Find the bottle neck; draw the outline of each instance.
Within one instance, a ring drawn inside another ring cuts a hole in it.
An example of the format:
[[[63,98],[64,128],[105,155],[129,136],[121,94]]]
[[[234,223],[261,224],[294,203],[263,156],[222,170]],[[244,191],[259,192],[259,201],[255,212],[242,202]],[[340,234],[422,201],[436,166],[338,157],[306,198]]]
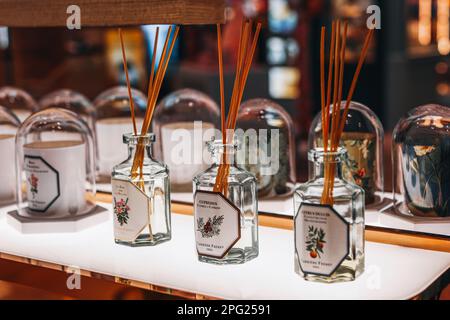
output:
[[[212,161],[214,165],[226,164],[230,165],[234,165],[237,163],[236,158],[236,152],[237,146],[232,144],[228,145],[221,144],[217,143],[213,144],[215,145],[210,145],[209,148],[211,155]]]
[[[123,139],[123,143],[127,144],[128,150],[128,159],[133,159],[138,151],[142,154],[142,150],[143,152],[144,159],[152,159],[153,155],[152,154],[152,145],[155,140],[155,136],[151,133],[144,135],[140,135],[124,134]]]
[[[332,173],[336,179],[343,179],[343,164],[346,157],[346,153],[345,149],[341,149],[336,152],[324,152],[321,150],[312,150],[308,156],[310,162],[311,178],[316,179],[324,178],[328,169],[328,174]]]
[[[130,143],[128,145],[128,159],[134,159],[135,156],[138,148],[138,145]],[[144,160],[147,159],[153,159],[152,146],[151,144],[144,144],[143,146],[145,151],[144,154]]]
[[[335,162],[320,162],[312,163],[312,175],[314,179],[318,179],[326,177],[325,176],[325,171],[331,169],[328,169],[334,167],[334,174],[335,178],[339,179],[343,179],[342,164],[342,162],[338,162],[334,161]]]

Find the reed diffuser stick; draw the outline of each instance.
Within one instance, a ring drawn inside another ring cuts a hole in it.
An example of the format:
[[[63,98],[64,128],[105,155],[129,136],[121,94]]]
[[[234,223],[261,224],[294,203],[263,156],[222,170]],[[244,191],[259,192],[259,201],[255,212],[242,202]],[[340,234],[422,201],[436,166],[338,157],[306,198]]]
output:
[[[257,23],[255,32],[252,38],[252,21],[248,21],[242,23],[238,50],[237,55],[236,71],[235,76],[232,94],[230,101],[229,109],[225,125],[224,124],[225,115],[223,110],[222,117],[222,130],[227,132],[226,133],[222,132],[222,138],[224,145],[228,141],[232,141],[237,119],[238,110],[242,99],[245,86],[251,66],[261,28],[261,24]],[[213,191],[217,192],[221,192],[226,196],[228,185],[228,178],[230,167],[226,160],[227,156],[227,146],[225,147],[223,158],[219,166]],[[221,47],[220,27],[217,28],[218,34],[219,66],[219,71],[222,68]],[[229,138],[226,134],[230,134]],[[221,91],[223,86],[221,84]]]
[[[374,32],[372,28],[367,34],[363,47],[347,98],[345,108],[341,115],[341,106],[345,61],[345,54],[347,41],[348,23],[345,21],[343,35],[341,35],[341,24],[339,20],[332,23],[332,27],[328,73],[328,79],[326,101],[324,106],[325,87],[324,89],[325,77],[324,57],[325,45],[325,30],[323,26],[321,32],[320,64],[321,62],[320,73],[321,84],[322,136],[325,154],[324,159],[324,188],[322,193],[321,202],[323,204],[333,205],[333,194],[336,169],[336,165],[333,153],[337,152],[345,124],[348,115],[348,111],[356,86],[358,78],[367,54],[370,42]],[[331,86],[333,86],[333,93],[331,99]],[[332,110],[330,110],[330,103],[332,99]],[[331,131],[330,128],[330,118],[331,116]]]
[[[220,102],[221,118],[221,122],[222,138],[223,144],[226,144],[226,130],[225,125],[226,127],[225,110],[224,85],[223,65],[223,61],[222,44],[221,28],[220,24],[216,24],[217,32],[218,55],[219,67],[219,71],[220,93]]]
[[[335,23],[333,20],[332,25],[331,38],[329,56],[328,78],[327,85],[327,97],[325,107],[325,123],[323,124],[324,138],[323,136],[324,144],[324,148],[326,152],[328,149],[328,140],[329,122],[329,118],[331,98],[331,85],[333,77],[333,69],[334,55],[335,33]]]
[[[324,49],[325,43],[325,38],[326,30],[324,26],[323,25],[321,29],[320,62],[320,76],[321,98],[321,111],[322,131],[322,135],[324,143],[325,143],[325,129],[324,131],[323,127],[325,124],[325,102],[326,104],[325,97],[325,52],[324,54],[325,48]]]
[[[357,83],[359,76],[361,70],[368,52],[368,50],[372,37],[373,37],[374,29],[370,29],[368,34],[366,37],[364,45],[359,59],[357,67],[355,72],[347,98],[343,116],[340,124],[339,131],[339,137],[342,133],[345,125],[345,122],[347,118],[349,108]]]
[[[119,27],[118,31],[121,44],[122,55],[124,71],[125,71],[126,80],[128,93],[129,97],[131,114],[134,134],[135,136],[137,133],[137,129],[135,117],[135,112],[134,101],[132,95],[131,86],[129,78],[127,63],[126,54],[124,45],[122,31]]]
[[[179,26],[176,27],[173,35],[171,34],[172,26],[170,26],[167,34],[157,70],[153,80],[152,78],[152,74],[150,74],[149,84],[153,84],[151,86],[150,94],[147,100],[147,108],[143,124],[141,130],[141,135],[144,135],[148,132],[160,90],[164,76],[168,66],[175,42],[177,38],[179,30]],[[144,141],[138,141],[132,167],[133,178],[137,176],[138,170],[142,173],[145,149]],[[167,50],[168,44],[172,35],[172,39],[168,53]],[[156,56],[156,50],[154,50],[153,55]],[[142,174],[140,174],[141,178]]]
[[[157,53],[158,44],[159,30],[159,26],[158,28],[157,26],[156,31],[152,53],[151,67],[151,71],[149,79],[147,95],[147,97],[150,97],[153,89],[153,87],[155,68]]]

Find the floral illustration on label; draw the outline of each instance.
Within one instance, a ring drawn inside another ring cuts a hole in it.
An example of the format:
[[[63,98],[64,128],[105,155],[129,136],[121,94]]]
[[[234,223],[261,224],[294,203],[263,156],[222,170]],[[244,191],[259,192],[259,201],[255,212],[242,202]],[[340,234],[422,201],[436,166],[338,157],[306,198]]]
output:
[[[310,225],[309,227],[308,225],[308,232],[306,236],[306,249],[309,253],[310,257],[314,259],[322,257],[319,255],[324,253],[324,246],[326,242],[325,239],[325,235],[326,235],[323,229],[322,228],[318,228]]]
[[[224,215],[219,215],[221,216],[214,215],[213,218],[209,217],[206,223],[204,221],[203,217],[198,218],[197,221],[198,228],[197,231],[201,232],[202,238],[212,238],[212,237],[220,235],[220,231],[221,231],[220,227],[222,224],[224,219]]]
[[[128,213],[130,209],[128,205],[128,198],[125,200],[121,198],[118,202],[115,197],[114,200],[114,214],[115,214],[120,225],[121,226],[128,223],[129,216]]]
[[[33,200],[38,192],[38,183],[39,179],[32,173],[28,180],[30,184],[30,190],[33,196]]]

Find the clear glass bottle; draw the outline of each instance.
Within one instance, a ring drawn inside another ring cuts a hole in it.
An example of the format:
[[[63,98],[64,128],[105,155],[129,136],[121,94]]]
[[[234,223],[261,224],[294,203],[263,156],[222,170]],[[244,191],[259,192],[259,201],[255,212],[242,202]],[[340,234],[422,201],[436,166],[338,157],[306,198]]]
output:
[[[299,186],[294,195],[295,216],[294,220],[295,240],[295,271],[307,280],[329,283],[343,281],[352,281],[364,271],[364,190],[358,186],[344,180],[342,167],[347,155],[346,149],[342,148],[335,152],[324,153],[320,147],[309,152],[308,157],[311,164],[311,180]],[[325,182],[325,168],[329,166],[335,166],[334,188],[332,193],[333,199],[333,205],[322,205],[321,200]]]
[[[208,148],[211,153],[213,163],[211,167],[193,178],[195,227],[196,241],[199,261],[222,265],[229,264],[241,264],[257,257],[259,252],[258,235],[257,193],[256,178],[250,173],[236,166],[236,152],[238,148],[237,143],[224,145],[221,140],[213,140],[207,143]],[[213,190],[221,163],[230,169],[227,180],[226,198],[220,193],[214,193]],[[200,210],[200,204],[207,203],[218,203],[214,210]],[[225,247],[214,251],[209,254],[204,251],[205,246]],[[208,234],[208,216],[212,218],[210,232]],[[216,211],[220,216],[213,216]]]
[[[150,133],[145,135],[139,135],[127,134],[123,135],[123,142],[128,145],[128,158],[113,168],[112,177],[112,188],[114,211],[114,234],[116,243],[132,246],[153,246],[171,239],[170,183],[167,166],[152,159],[151,147],[155,140],[155,135]],[[142,178],[138,172],[136,176],[132,176],[132,167],[136,152],[139,148],[139,143],[145,148],[143,164]]]

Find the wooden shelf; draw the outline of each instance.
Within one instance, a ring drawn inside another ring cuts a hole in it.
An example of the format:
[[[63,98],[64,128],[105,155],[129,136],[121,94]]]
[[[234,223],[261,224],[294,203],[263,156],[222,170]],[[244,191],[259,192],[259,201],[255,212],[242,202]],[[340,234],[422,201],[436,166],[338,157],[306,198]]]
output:
[[[97,26],[119,26],[153,24],[212,24],[224,22],[224,16],[225,0],[104,0],[79,0],[75,3],[80,7],[81,27]],[[66,27],[67,18],[71,15],[67,13],[67,9],[73,2],[62,0],[0,0],[1,11],[0,20],[0,25],[12,27]]]

